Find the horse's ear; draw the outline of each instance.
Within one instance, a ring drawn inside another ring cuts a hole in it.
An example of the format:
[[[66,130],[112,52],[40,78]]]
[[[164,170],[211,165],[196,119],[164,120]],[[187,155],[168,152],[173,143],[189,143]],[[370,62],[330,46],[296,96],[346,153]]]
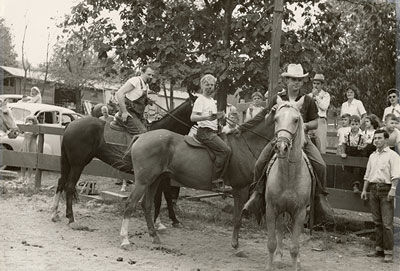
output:
[[[283,102],[283,101],[279,95],[277,95],[277,100],[276,101],[278,106],[280,106]]]
[[[299,111],[301,109],[304,103],[305,96],[302,96],[299,101],[297,101],[295,105],[298,109]]]

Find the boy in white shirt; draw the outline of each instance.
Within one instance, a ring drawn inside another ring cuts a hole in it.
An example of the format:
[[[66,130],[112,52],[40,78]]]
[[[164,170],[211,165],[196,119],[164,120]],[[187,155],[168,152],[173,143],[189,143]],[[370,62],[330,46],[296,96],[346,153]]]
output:
[[[349,132],[350,132],[351,127],[350,126],[350,114],[348,114],[346,113],[341,116],[342,127],[339,128],[337,132],[338,141],[337,154],[341,155],[341,146],[344,141],[344,136]]]
[[[216,176],[215,180],[211,181],[219,188],[222,187],[222,190],[226,191],[224,184],[223,179],[227,166],[229,157],[231,153],[230,147],[217,135],[218,131],[218,119],[224,118],[226,112],[217,112],[217,106],[216,102],[213,98],[215,91],[216,78],[210,74],[207,74],[201,78],[200,83],[202,93],[196,100],[193,107],[190,121],[197,122],[198,127],[196,135],[196,138],[214,152],[216,156],[215,162]]]

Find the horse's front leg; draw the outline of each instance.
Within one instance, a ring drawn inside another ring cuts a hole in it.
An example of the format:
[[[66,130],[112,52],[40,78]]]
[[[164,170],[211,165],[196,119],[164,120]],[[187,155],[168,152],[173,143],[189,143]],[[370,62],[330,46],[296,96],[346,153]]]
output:
[[[144,193],[146,188],[146,186],[138,183],[137,181],[134,187],[127,200],[124,213],[124,216],[121,228],[120,235],[122,239],[121,246],[124,249],[128,249],[130,248],[130,244],[128,235],[130,218],[135,210],[138,202]]]
[[[56,222],[60,221],[60,218],[58,212],[58,208],[61,195],[61,191],[57,191],[55,195],[54,196],[53,201],[53,205],[51,209],[51,221]]]
[[[278,215],[276,222],[276,229],[277,247],[275,253],[276,260],[278,261],[282,261],[283,255],[282,251],[283,245],[283,232],[285,217],[285,213]]]
[[[157,191],[158,186],[160,182],[160,180],[156,180],[146,191],[144,199],[142,203],[142,207],[144,212],[149,234],[153,239],[153,243],[158,244],[162,243],[155,229],[154,225],[154,221],[153,221],[151,212],[153,208],[153,204],[155,195]]]
[[[266,210],[266,222],[268,238],[267,244],[268,250],[268,259],[267,266],[266,270],[270,271],[273,270],[273,266],[274,254],[276,250],[277,246],[276,231],[276,216],[275,212],[273,208],[270,204],[267,203]]]
[[[239,233],[241,225],[242,217],[242,210],[246,201],[247,201],[249,193],[249,188],[247,185],[246,187],[238,189],[234,188],[232,192],[234,199],[234,205],[233,222],[234,226],[231,244],[233,248],[237,249],[239,246]]]
[[[306,214],[306,209],[305,207],[292,216],[293,220],[292,241],[292,243],[290,249],[290,253],[292,258],[292,262],[293,270],[297,271],[301,268],[300,265],[299,243],[299,238],[304,226],[304,221]]]

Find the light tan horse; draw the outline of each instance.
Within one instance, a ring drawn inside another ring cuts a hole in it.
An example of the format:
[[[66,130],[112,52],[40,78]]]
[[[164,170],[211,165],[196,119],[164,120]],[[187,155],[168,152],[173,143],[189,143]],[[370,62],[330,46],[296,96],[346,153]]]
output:
[[[19,130],[12,115],[10,110],[7,107],[6,103],[0,101],[0,128],[3,132],[7,134],[8,137],[13,139],[17,137],[19,133]]]
[[[304,101],[304,96],[296,103],[283,102],[279,97],[277,101],[278,107],[275,116],[275,129],[276,139],[275,149],[278,159],[277,158],[268,173],[265,196],[266,202],[266,219],[268,231],[268,244],[269,258],[267,266],[267,270],[273,270],[273,266],[274,254],[281,257],[283,222],[282,216],[285,212],[291,215],[292,221],[292,243],[290,247],[290,254],[292,258],[293,269],[297,271],[300,266],[299,249],[299,237],[302,231],[305,219],[307,206],[310,200],[311,186],[311,176],[308,168],[303,156],[304,154],[302,150],[305,140],[303,121],[301,116],[300,109]]]

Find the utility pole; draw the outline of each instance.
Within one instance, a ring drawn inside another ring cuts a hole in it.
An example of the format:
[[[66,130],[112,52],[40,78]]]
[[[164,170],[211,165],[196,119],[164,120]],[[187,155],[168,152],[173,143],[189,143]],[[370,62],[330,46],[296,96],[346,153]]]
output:
[[[280,48],[282,29],[283,7],[283,0],[275,0],[274,3],[273,24],[272,28],[271,45],[270,66],[269,75],[269,94],[268,98],[270,101],[275,94],[279,78],[280,60]]]

